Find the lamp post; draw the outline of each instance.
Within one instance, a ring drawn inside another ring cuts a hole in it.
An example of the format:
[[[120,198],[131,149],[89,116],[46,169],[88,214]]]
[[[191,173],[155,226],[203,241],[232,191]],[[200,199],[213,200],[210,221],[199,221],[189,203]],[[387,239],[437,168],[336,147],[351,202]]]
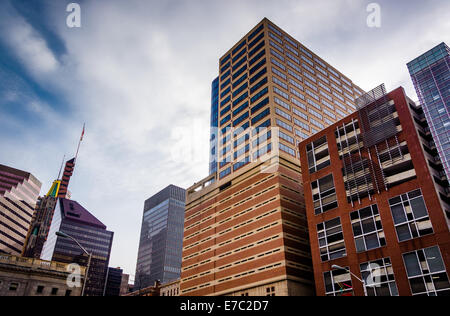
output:
[[[75,242],[84,253],[88,255],[88,260],[85,274],[85,278],[83,284],[81,296],[84,296],[86,283],[87,283],[89,270],[91,262],[92,257],[92,253],[89,253],[76,239],[65,233],[60,231],[59,231],[55,233],[58,237],[70,239]]]
[[[336,265],[332,265],[332,269],[335,269],[347,271],[349,273],[359,281],[362,283],[364,292],[364,296],[367,296],[366,284],[364,280],[359,278],[359,277],[352,273],[349,269]]]

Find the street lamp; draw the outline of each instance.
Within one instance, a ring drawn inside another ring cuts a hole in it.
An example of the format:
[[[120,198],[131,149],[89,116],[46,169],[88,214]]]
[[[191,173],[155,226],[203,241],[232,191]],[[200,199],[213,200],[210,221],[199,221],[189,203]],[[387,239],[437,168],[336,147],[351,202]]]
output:
[[[88,278],[88,274],[91,262],[92,257],[92,253],[89,253],[76,239],[65,233],[60,231],[59,231],[55,233],[58,237],[70,239],[75,242],[84,253],[88,255],[88,260],[87,267],[85,273],[85,278],[83,284],[81,296],[84,296],[85,288]]]
[[[352,273],[349,269],[342,267],[338,265],[332,265],[332,269],[343,270],[348,272],[349,273],[359,281],[362,283],[364,291],[364,296],[367,296],[366,284],[364,280],[359,278],[359,277]]]

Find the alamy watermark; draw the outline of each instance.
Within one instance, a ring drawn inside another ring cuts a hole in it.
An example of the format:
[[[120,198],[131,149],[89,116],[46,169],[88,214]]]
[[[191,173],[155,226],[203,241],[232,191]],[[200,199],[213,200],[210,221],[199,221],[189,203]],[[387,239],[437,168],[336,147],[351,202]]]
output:
[[[369,28],[381,28],[381,8],[380,4],[376,3],[371,3],[367,6],[366,10],[369,14],[366,21]]]
[[[66,23],[67,27],[72,28],[80,28],[81,26],[81,6],[77,3],[71,3],[67,5],[66,12],[68,12],[69,13],[66,19]]]
[[[68,265],[66,269],[69,274],[66,280],[66,283],[69,288],[79,288],[82,286],[81,279],[81,269],[80,265],[73,263]]]

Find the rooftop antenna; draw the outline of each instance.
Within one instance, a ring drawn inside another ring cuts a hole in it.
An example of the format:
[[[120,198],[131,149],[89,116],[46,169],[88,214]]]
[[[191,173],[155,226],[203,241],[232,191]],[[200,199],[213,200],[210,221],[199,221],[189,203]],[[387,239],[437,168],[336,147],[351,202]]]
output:
[[[58,175],[57,180],[59,180],[61,175],[62,170],[65,160],[65,156],[64,154],[60,169]]]

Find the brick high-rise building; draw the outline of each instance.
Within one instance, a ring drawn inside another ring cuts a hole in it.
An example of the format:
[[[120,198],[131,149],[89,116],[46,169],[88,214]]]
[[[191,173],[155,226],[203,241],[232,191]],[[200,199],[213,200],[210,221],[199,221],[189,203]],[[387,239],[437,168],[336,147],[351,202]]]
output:
[[[450,295],[448,274],[450,267],[450,214],[448,181],[438,170],[439,158],[422,108],[414,104],[405,94],[402,87],[387,94],[383,85],[357,99],[358,111],[302,142],[299,146],[316,289],[317,295],[365,295],[362,283],[352,276],[348,270],[371,286],[365,286],[368,295],[402,295]]]
[[[40,191],[41,187],[41,183],[30,173],[12,168],[4,165],[0,165],[0,253],[6,253],[14,255],[21,255],[32,219],[33,214]]]
[[[308,240],[306,215],[297,146],[300,141],[307,138],[327,126],[355,111],[356,107],[354,100],[363,93],[352,81],[267,19],[263,20],[226,53],[219,61],[219,81],[218,130],[215,134],[218,144],[217,171],[187,190],[183,259],[180,288],[180,295],[313,295],[312,266]]]

